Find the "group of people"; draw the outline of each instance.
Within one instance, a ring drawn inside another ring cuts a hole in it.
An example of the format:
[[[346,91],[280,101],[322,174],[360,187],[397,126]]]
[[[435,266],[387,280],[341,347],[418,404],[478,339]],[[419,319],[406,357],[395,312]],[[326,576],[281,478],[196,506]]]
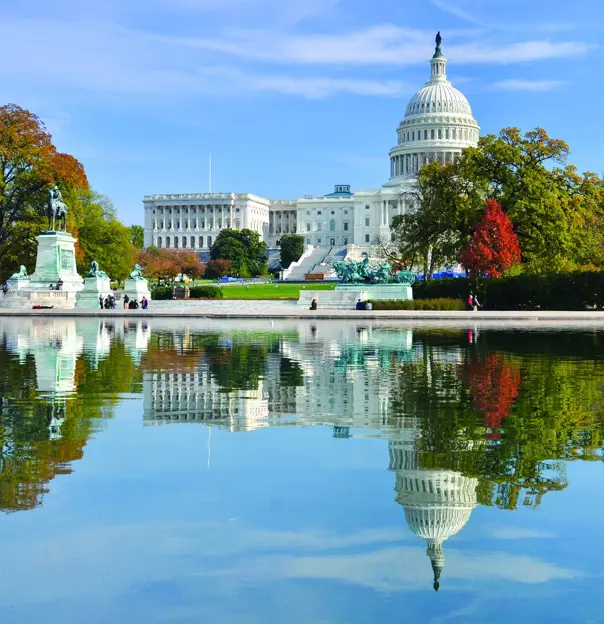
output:
[[[60,278],[55,284],[52,283],[48,285],[50,290],[55,290],[57,291],[62,290],[63,284],[63,282]]]
[[[356,310],[372,310],[372,303],[368,301],[364,302],[360,299],[359,299],[356,304]]]
[[[470,293],[467,300],[468,308],[469,310],[478,311],[481,306],[475,294],[471,293]]]
[[[141,308],[144,310],[148,310],[148,300],[144,295],[142,298],[140,303],[135,299],[130,299],[128,295],[124,293],[123,302],[123,309],[137,309]],[[100,309],[116,309],[116,300],[113,294],[110,294],[105,297],[101,294],[99,297],[99,301]]]

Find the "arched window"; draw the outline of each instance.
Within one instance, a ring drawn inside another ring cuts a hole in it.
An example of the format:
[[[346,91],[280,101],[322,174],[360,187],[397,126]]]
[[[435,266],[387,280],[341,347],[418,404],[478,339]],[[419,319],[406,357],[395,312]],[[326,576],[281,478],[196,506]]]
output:
[[[438,138],[441,139],[442,139],[442,129],[439,129],[438,132]]]
[[[431,131],[431,139],[434,140],[435,138],[435,131],[433,128]]]
[[[170,237],[166,237],[166,248],[170,248]]]
[[[454,141],[456,138],[456,129],[453,129],[452,132],[452,137]]]
[[[336,225],[335,220],[330,220],[329,228],[330,226],[330,231],[335,231],[335,227]]]
[[[203,240],[203,236],[200,236],[199,239],[199,248],[203,248],[204,247]]]
[[[183,236],[182,239],[182,248],[187,248],[187,238]]]
[[[210,248],[211,248],[212,244],[212,238],[213,237],[209,236],[207,238],[207,247]]]
[[[447,139],[449,139],[449,129],[447,128],[445,132],[446,138]]]
[[[176,235],[174,238],[174,247],[175,249],[179,248],[179,239]]]
[[[190,246],[193,250],[195,247],[195,237],[192,236],[190,239]]]
[[[424,131],[424,140],[427,140],[428,138],[428,133],[427,129],[425,130]]]
[[[162,247],[162,237],[158,237],[157,242],[157,247],[160,248]]]

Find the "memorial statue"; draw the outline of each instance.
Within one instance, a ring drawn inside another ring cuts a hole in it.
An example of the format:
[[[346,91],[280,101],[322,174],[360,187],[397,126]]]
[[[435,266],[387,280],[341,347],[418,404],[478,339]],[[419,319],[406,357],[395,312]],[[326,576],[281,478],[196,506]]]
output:
[[[56,223],[58,220],[59,232],[63,225],[63,231],[66,231],[66,223],[67,207],[63,200],[61,192],[56,185],[49,190],[49,197],[47,207],[47,214],[49,222],[49,230],[54,231]]]
[[[442,43],[442,37],[440,31],[439,31],[436,36],[436,43],[438,47],[440,47]]]
[[[395,274],[392,273],[392,266],[388,263],[383,263],[375,267],[371,267],[368,257],[361,262],[349,261],[340,261],[334,262],[334,270],[342,283],[357,284],[400,284],[406,286],[410,286],[415,282],[416,276],[414,273],[406,271],[400,271]]]
[[[10,279],[13,280],[24,279],[28,279],[29,276],[28,276],[26,268],[24,265],[21,265],[19,271],[11,276]]]
[[[94,277],[104,279],[110,279],[106,272],[100,270],[99,265],[97,261],[93,260],[91,263],[90,268],[85,277]]]
[[[143,269],[140,265],[136,264],[135,264],[133,268],[133,270],[130,274],[129,278],[131,279],[138,280],[143,280],[145,279],[143,275]]]
[[[441,46],[442,42],[442,37],[439,31],[436,36],[436,48],[435,53],[433,58],[443,57]]]

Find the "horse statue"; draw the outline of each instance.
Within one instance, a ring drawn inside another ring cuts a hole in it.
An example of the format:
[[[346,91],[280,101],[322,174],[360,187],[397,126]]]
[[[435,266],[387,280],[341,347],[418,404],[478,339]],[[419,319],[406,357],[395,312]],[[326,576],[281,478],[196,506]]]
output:
[[[61,224],[63,231],[66,231],[66,225],[67,207],[63,200],[62,195],[58,187],[56,185],[49,190],[49,198],[47,206],[47,214],[49,222],[48,229],[55,232],[55,226],[58,221],[59,231],[61,231]]]

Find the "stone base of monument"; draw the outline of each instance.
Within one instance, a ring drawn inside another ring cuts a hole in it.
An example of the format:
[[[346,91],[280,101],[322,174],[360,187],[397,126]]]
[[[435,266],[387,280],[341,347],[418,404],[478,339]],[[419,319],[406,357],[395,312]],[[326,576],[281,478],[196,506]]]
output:
[[[298,305],[304,305],[309,309],[313,299],[317,299],[319,309],[339,309],[346,310],[355,309],[359,299],[364,302],[369,300],[376,301],[413,300],[413,294],[412,287],[400,284],[339,284],[335,290],[301,290]]]
[[[76,296],[76,308],[89,309],[100,309],[99,297],[102,296],[104,300],[109,294],[113,294],[110,286],[110,282],[109,278],[87,277],[84,280],[84,286],[83,290],[79,291]]]
[[[139,305],[143,296],[147,298],[147,300],[151,301],[151,294],[148,288],[148,284],[146,279],[135,279],[129,278],[125,280],[124,295],[128,296],[129,300],[135,300],[139,302]]]
[[[37,237],[38,244],[36,266],[35,272],[28,279],[26,283],[19,283],[18,288],[12,287],[0,301],[0,306],[12,308],[30,308],[34,306],[51,306],[55,308],[75,308],[76,295],[83,287],[83,280],[76,272],[75,251],[75,238],[65,232],[47,231]],[[61,290],[53,290],[58,282],[62,282]],[[22,282],[26,280],[16,280]]]

